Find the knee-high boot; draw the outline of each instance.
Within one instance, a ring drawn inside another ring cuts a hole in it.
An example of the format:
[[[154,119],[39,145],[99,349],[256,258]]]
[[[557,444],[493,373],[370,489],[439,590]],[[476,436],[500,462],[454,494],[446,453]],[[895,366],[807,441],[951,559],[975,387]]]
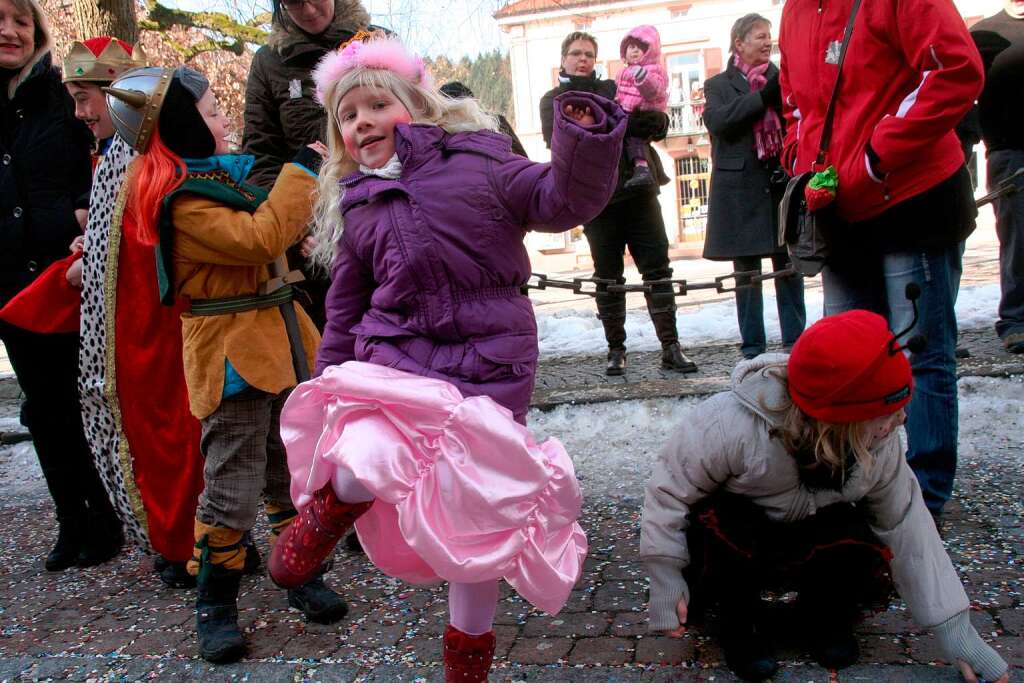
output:
[[[318,575],[325,560],[330,556],[339,540],[353,525],[357,518],[371,507],[373,501],[349,504],[339,501],[330,483],[315,493],[313,499],[281,533],[272,550],[268,566],[271,578],[279,587],[291,589],[302,586]]]
[[[299,609],[308,621],[324,624],[335,623],[346,616],[348,609],[346,602],[335,592],[326,586],[323,577],[329,567],[328,562],[304,584],[287,590],[289,606]],[[272,552],[280,540],[280,536],[290,527],[297,517],[297,512],[292,508],[283,508],[268,504],[267,513],[271,530],[270,541]]]
[[[626,352],[625,347],[626,333],[625,329],[626,309],[625,293],[609,293],[599,288],[596,298],[597,316],[602,323],[608,347],[606,374],[610,376],[618,376],[624,374],[626,367]],[[617,281],[621,284],[626,281],[621,278]]]
[[[493,630],[480,635],[474,636],[465,633],[449,624],[445,631],[443,640],[445,675],[445,683],[486,683],[491,666],[496,644],[496,637]]]
[[[240,660],[246,652],[246,645],[238,624],[237,598],[245,561],[245,548],[241,543],[242,531],[227,528],[210,526],[196,519],[195,528],[196,544],[192,559],[188,564],[189,572],[197,576],[196,624],[200,653],[204,659],[213,663],[228,663]]]
[[[697,365],[684,354],[679,344],[676,317],[676,304],[673,291],[667,291],[658,291],[645,294],[648,310],[658,338],[662,347],[661,364],[662,368],[684,373],[697,372]]]

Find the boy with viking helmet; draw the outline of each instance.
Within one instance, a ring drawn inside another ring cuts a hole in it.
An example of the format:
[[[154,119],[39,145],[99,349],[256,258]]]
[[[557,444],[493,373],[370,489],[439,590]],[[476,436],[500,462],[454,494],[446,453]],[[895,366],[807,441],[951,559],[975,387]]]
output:
[[[184,567],[192,552],[194,509],[202,486],[202,460],[199,451],[199,425],[189,412],[181,362],[180,311],[159,305],[156,294],[153,246],[141,243],[133,223],[122,221],[125,170],[137,154],[116,134],[102,89],[126,72],[147,64],[142,48],[105,36],[74,43],[64,63],[64,82],[75,103],[75,114],[95,135],[94,180],[90,195],[84,257],[76,263],[83,296],[79,386],[85,430],[99,473],[132,542],[159,554],[154,566],[162,581],[173,588],[195,585]],[[163,388],[159,394],[147,390],[155,384]],[[67,274],[75,277],[74,265]]]
[[[268,270],[307,232],[320,156],[306,145],[282,172],[269,194],[246,182],[253,158],[228,153],[228,125],[204,76],[184,66],[174,70],[150,68],[129,72],[107,89],[109,106],[116,131],[140,153],[126,184],[124,223],[133,222],[142,242],[156,247],[156,294],[166,306],[182,305],[183,368],[191,412],[200,422],[205,488],[199,499],[194,528],[195,548],[187,569],[197,577],[197,629],[202,657],[218,664],[238,660],[247,649],[237,622],[237,596],[247,553],[241,537],[253,526],[261,497],[272,526],[271,543],[296,515],[289,496],[290,477],[279,431],[279,414],[292,387],[307,374],[320,340],[314,325],[293,299],[294,273]],[[328,624],[345,616],[348,606],[325,586],[319,571],[288,592],[289,605],[301,609],[308,619]]]

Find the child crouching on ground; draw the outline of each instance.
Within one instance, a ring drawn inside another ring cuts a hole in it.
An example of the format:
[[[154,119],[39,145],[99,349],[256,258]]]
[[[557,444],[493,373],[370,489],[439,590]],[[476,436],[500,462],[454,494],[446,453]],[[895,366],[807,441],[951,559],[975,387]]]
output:
[[[253,526],[261,496],[265,501],[273,539],[296,516],[289,497],[289,473],[279,431],[279,413],[298,376],[312,359],[320,338],[311,321],[293,301],[288,282],[271,278],[267,268],[304,236],[311,214],[319,155],[306,146],[283,170],[269,195],[244,182],[253,158],[228,153],[228,123],[203,75],[184,66],[175,70],[152,68],[130,71],[111,85],[108,99],[119,134],[141,154],[129,171],[127,209],[138,225],[139,238],[157,246],[157,272],[161,302],[172,306],[177,295],[189,299],[189,312],[182,314],[184,368],[191,412],[202,422],[201,450],[205,460],[204,487],[195,516],[195,550],[187,570],[197,577],[197,628],[201,656],[216,663],[238,660],[245,653],[245,642],[237,624],[237,597],[247,552],[241,536]],[[302,610],[308,619],[330,624],[348,611],[344,602],[324,585],[318,571],[288,593],[289,604]],[[286,316],[295,322],[289,331]]]
[[[968,616],[969,602],[922,498],[918,483],[906,461],[898,432],[912,388],[910,364],[881,316],[857,309],[823,319],[802,334],[790,356],[770,354],[738,364],[733,374],[733,388],[696,406],[660,455],[645,496],[640,551],[650,577],[650,629],[678,636],[702,608],[718,599],[725,659],[732,670],[746,680],[765,680],[778,669],[766,636],[773,628],[761,615],[761,590],[779,583],[797,590],[797,609],[815,659],[825,668],[836,669],[855,664],[860,654],[852,629],[862,605],[889,593],[888,573],[918,623],[933,630],[949,660],[958,662],[966,680],[1008,681],[1006,661],[980,639]]]
[[[531,303],[521,290],[531,273],[523,238],[527,229],[562,231],[593,218],[604,206],[614,189],[626,118],[613,102],[589,94],[567,93],[558,100],[551,164],[537,164],[511,153],[509,141],[473,99],[450,100],[433,89],[421,61],[395,41],[371,37],[366,42],[354,41],[323,60],[314,75],[328,118],[329,157],[321,177],[316,226],[321,260],[332,263],[333,279],[327,299],[328,319],[316,366],[320,377],[297,388],[281,418],[300,518],[280,539],[268,567],[278,585],[300,584],[319,565],[354,521],[368,556],[383,572],[416,583],[449,581],[450,624],[443,635],[446,681],[486,681],[496,643],[492,625],[502,577],[529,601],[550,613],[560,611],[581,571],[587,540],[576,522],[582,501],[570,458],[554,439],[538,446],[524,425],[537,365],[537,330]],[[345,152],[361,165],[357,173],[339,179],[338,165]]]

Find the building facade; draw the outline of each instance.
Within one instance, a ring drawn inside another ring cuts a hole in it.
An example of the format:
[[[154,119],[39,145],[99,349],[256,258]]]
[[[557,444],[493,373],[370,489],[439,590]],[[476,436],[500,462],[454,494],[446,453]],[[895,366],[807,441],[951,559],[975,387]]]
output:
[[[729,53],[729,32],[736,19],[754,11],[770,19],[776,32],[784,0],[527,0],[516,0],[503,7],[494,15],[508,41],[513,82],[516,130],[532,160],[547,160],[549,156],[541,135],[538,105],[543,94],[555,85],[560,64],[560,44],[571,31],[585,31],[595,36],[599,45],[596,69],[602,77],[614,79],[623,67],[619,54],[620,39],[633,27],[643,24],[655,25],[661,34],[663,63],[669,75],[670,136],[656,147],[673,182],[662,188],[661,201],[669,242],[674,245],[689,245],[696,252],[704,236],[710,168],[710,142],[702,121],[704,80],[724,70]],[[545,254],[572,253],[587,249],[577,232],[563,235],[529,235],[528,246]],[[955,3],[968,25],[1001,10],[1002,0],[962,0]]]

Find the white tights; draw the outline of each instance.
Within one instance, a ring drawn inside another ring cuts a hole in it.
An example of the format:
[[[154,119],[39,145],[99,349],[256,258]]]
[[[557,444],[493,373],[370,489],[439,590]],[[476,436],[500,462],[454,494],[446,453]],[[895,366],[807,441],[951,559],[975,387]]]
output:
[[[488,632],[492,629],[499,593],[498,579],[476,583],[449,583],[449,609],[451,625],[469,635],[480,635]],[[331,484],[336,495],[341,502],[350,503],[358,503],[372,501],[375,495],[358,482],[347,468],[337,467],[332,477]]]

